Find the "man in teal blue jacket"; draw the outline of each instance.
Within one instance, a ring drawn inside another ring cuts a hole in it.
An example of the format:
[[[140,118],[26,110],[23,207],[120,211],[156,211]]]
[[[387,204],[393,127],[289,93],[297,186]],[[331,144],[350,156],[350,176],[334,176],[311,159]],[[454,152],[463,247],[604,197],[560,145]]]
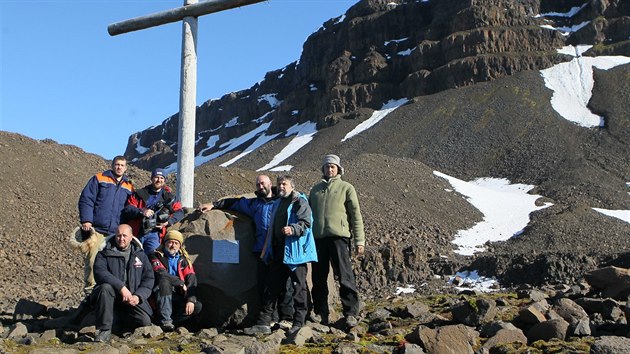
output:
[[[275,305],[289,277],[294,285],[293,300],[293,306],[294,310],[293,321],[289,334],[297,332],[304,324],[307,312],[307,304],[308,290],[306,281],[307,271],[307,263],[317,261],[317,255],[311,227],[312,221],[312,215],[308,200],[305,195],[294,190],[295,185],[292,176],[282,176],[277,179],[277,186],[279,198],[274,202],[274,212],[271,225],[267,234],[261,256],[264,262],[268,264],[269,270],[267,281],[267,291],[263,299],[263,305],[256,325],[245,330],[246,334],[271,333],[270,323]]]

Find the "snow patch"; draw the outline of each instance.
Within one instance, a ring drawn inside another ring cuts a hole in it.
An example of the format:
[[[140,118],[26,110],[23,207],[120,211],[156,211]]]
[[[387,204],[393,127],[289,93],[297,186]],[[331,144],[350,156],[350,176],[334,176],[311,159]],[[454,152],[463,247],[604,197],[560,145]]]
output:
[[[411,294],[415,292],[416,290],[414,286],[415,285],[407,285],[404,287],[397,287],[396,290],[395,294],[397,295],[404,294]]]
[[[195,166],[200,166],[200,165],[209,161],[215,158],[213,155],[203,156],[203,153],[215,147],[221,137],[218,135],[212,135],[207,139],[206,143],[206,147],[199,152],[195,157]]]
[[[628,223],[630,223],[630,210],[612,210],[597,208],[591,208],[594,210],[605,215],[613,217],[619,219]]]
[[[305,122],[305,123],[294,125],[288,129],[285,135],[287,137],[294,135],[297,136],[291,140],[288,145],[283,148],[270,162],[257,170],[258,171],[271,169],[291,156],[301,148],[310,142],[315,134],[317,134],[316,123],[312,122]]]
[[[604,70],[630,62],[630,57],[616,56],[585,57],[581,56],[591,46],[582,46],[574,47],[570,46],[563,48],[558,52],[575,56],[570,62],[561,63],[545,70],[541,70],[541,74],[544,79],[545,85],[553,91],[551,102],[552,106],[562,117],[583,127],[599,127],[604,125],[604,118],[592,113],[587,106],[592,94],[594,84],[593,73],[593,67]]]
[[[590,21],[585,21],[581,23],[580,24],[569,27],[564,26],[560,27],[554,27],[550,25],[542,25],[539,27],[543,28],[561,32],[562,36],[567,36],[571,33],[576,32],[590,23]]]
[[[409,56],[416,48],[415,46],[414,48],[408,49],[403,51],[397,52],[397,55],[402,56]]]
[[[399,107],[410,101],[406,98],[401,98],[403,99],[393,100],[393,99],[385,103],[381,109],[373,112],[372,116],[358,125],[343,138],[341,142],[345,141],[372,127],[383,119],[390,113]]]
[[[457,277],[461,278],[462,285],[454,287],[460,291],[473,289],[482,292],[491,292],[496,291],[500,289],[498,281],[494,277],[492,278],[485,277],[478,274],[477,270],[469,271],[459,272],[448,280],[451,285]]]
[[[141,138],[137,137],[137,143],[136,141],[135,151],[139,153],[140,155],[144,154],[150,150],[150,148],[142,146],[140,143],[140,139]]]
[[[403,38],[390,40],[384,42],[383,45],[386,46],[390,43],[398,43],[403,42],[409,39],[409,37],[407,37]]]
[[[290,171],[293,167],[293,165],[281,165],[283,166],[278,166],[271,169],[268,171],[275,172],[283,172]]]
[[[535,15],[534,18],[553,17],[557,17],[570,18],[574,16],[578,13],[588,5],[588,1],[581,6],[572,7],[570,10],[564,13],[552,12]]]
[[[254,119],[253,122],[258,123],[260,123],[264,121],[267,117],[268,116],[274,112],[276,110],[272,110],[264,114],[258,118]]]
[[[232,127],[238,125],[239,116],[235,116],[237,117],[234,117],[227,122],[225,123],[224,127],[227,128]]]
[[[453,242],[459,248],[455,252],[459,254],[469,256],[484,250],[483,244],[489,241],[503,241],[520,234],[529,222],[529,214],[534,211],[546,208],[553,204],[547,202],[542,206],[538,206],[534,203],[541,196],[526,194],[535,186],[520,184],[511,184],[507,179],[487,178],[481,178],[470,182],[466,182],[434,170],[434,175],[448,180],[457,192],[465,196],[468,202],[474,206],[484,215],[483,220],[468,230],[461,230],[457,233]]]
[[[270,105],[272,109],[277,107],[283,102],[276,98],[277,94],[278,93],[273,93],[269,94],[265,94],[258,97],[258,103],[265,101]]]

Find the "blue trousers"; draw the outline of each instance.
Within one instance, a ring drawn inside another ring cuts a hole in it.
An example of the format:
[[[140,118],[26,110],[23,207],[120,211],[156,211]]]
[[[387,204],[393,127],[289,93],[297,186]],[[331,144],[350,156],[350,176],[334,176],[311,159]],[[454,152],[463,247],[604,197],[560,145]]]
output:
[[[159,233],[157,232],[149,232],[137,238],[139,239],[139,240],[142,244],[144,252],[149,256],[160,246],[160,240]]]
[[[163,279],[155,290],[154,292],[156,297],[157,307],[157,317],[161,324],[173,323],[177,324],[183,322],[200,313],[202,309],[202,305],[200,301],[196,301],[192,315],[185,315],[185,308],[187,301],[186,297],[174,288],[167,279]]]

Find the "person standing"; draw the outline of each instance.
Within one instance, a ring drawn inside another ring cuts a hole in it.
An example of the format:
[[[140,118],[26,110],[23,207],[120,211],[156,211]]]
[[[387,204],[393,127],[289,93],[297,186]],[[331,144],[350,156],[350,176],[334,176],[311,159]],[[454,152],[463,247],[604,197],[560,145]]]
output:
[[[78,203],[80,219],[80,231],[82,235],[82,241],[90,243],[84,247],[84,292],[88,295],[95,285],[93,267],[95,257],[106,236],[112,235],[116,233],[121,220],[121,213],[129,196],[134,193],[134,187],[125,175],[127,168],[126,157],[118,155],[113,159],[111,169],[97,174],[90,179],[82,191]]]
[[[312,292],[314,316],[323,323],[328,323],[329,319],[328,289],[327,282],[330,265],[339,280],[340,287],[339,294],[341,299],[345,324],[349,328],[355,327],[358,323],[359,307],[359,297],[353,272],[350,252],[353,241],[357,255],[364,254],[365,241],[364,226],[357,195],[354,187],[349,183],[341,179],[344,170],[337,155],[329,154],[324,157],[322,167],[323,179],[311,189],[309,198],[313,214],[313,230],[319,262],[313,264],[313,285]]]
[[[256,179],[255,184],[256,190],[255,192],[256,198],[249,198],[245,197],[235,198],[225,198],[212,203],[201,204],[199,208],[202,212],[207,212],[213,209],[224,209],[236,211],[244,214],[250,217],[254,221],[256,234],[254,244],[252,251],[258,260],[257,271],[258,298],[261,305],[263,305],[266,288],[268,273],[268,266],[261,260],[260,256],[264,246],[265,239],[271,225],[274,207],[277,197],[273,192],[272,183],[270,177],[266,175],[259,175]],[[274,317],[279,317],[278,320],[282,321],[291,319],[293,310],[290,304],[291,300],[290,296],[284,296],[277,306],[278,314],[274,313]]]
[[[96,310],[96,324],[97,334],[95,340],[104,342],[111,340],[111,332],[115,317],[125,320],[124,324],[130,324],[134,327],[147,326],[151,324],[151,317],[152,311],[147,299],[151,294],[154,283],[154,273],[148,258],[143,251],[140,242],[133,236],[131,227],[125,223],[118,227],[116,235],[108,239],[103,250],[98,252],[94,264],[94,275],[97,284],[89,297],[89,301]]]
[[[166,233],[168,227],[176,223],[182,219],[185,214],[180,202],[175,200],[175,196],[166,184],[166,175],[163,169],[157,168],[152,171],[150,184],[142,188],[135,191],[128,199],[125,207],[122,212],[122,217],[132,228],[134,233],[142,243],[145,253],[150,256],[160,245],[161,241]]]
[[[245,329],[245,334],[270,333],[271,329],[270,325],[275,305],[277,302],[289,279],[294,286],[292,300],[294,311],[291,327],[287,334],[292,334],[296,332],[304,325],[307,313],[307,307],[308,289],[306,280],[307,272],[307,263],[317,261],[317,256],[311,228],[312,218],[311,210],[305,194],[296,191],[294,181],[291,176],[282,176],[277,178],[277,188],[279,197],[275,203],[272,221],[261,255],[262,261],[268,265],[269,269],[266,286],[268,290],[265,294],[262,307],[255,326]]]
[[[155,273],[155,291],[158,315],[163,330],[168,331],[174,330],[174,325],[183,322],[200,313],[203,305],[196,299],[197,278],[191,260],[183,245],[183,235],[178,231],[172,230],[167,232],[160,247],[149,257]]]

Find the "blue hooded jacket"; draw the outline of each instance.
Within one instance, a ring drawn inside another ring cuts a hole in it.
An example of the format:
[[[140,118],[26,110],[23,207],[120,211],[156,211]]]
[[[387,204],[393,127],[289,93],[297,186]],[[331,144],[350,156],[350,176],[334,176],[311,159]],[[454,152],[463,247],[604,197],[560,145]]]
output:
[[[292,200],[287,209],[288,218],[285,225],[294,227],[294,235],[285,237],[284,253],[282,261],[292,270],[296,269],[297,265],[318,261],[314,238],[312,231],[312,214],[307,197],[304,193],[293,192]],[[272,224],[269,225],[269,230],[265,239],[265,244],[261,256],[262,260],[267,263],[274,259],[272,243],[273,235],[273,224],[274,218],[271,218]],[[281,200],[277,199],[274,204],[273,212],[274,217]],[[300,220],[304,221],[305,218],[307,223],[298,224]]]

